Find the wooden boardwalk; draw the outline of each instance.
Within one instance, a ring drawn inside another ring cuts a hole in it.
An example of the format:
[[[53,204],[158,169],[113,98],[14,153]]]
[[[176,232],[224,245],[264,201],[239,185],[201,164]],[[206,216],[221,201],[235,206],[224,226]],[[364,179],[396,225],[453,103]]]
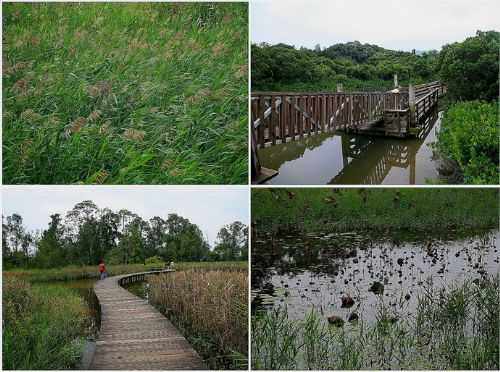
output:
[[[94,356],[90,368],[94,370],[195,370],[206,369],[201,358],[168,319],[146,301],[136,296],[125,289],[121,285],[127,283],[142,281],[149,272],[109,277],[96,283],[94,288],[101,307],[101,326]]]
[[[253,92],[251,99],[251,125],[252,183],[261,183],[269,179],[263,171],[258,155],[258,149],[265,147],[297,140],[320,133],[333,132],[337,130],[351,133],[395,137],[419,137],[425,129],[426,120],[437,106],[439,97],[446,93],[446,86],[437,81],[410,87],[398,87],[388,92],[361,92],[345,93],[341,92],[331,93],[327,92],[309,93],[283,92]],[[267,174],[275,175],[276,171],[266,169]]]

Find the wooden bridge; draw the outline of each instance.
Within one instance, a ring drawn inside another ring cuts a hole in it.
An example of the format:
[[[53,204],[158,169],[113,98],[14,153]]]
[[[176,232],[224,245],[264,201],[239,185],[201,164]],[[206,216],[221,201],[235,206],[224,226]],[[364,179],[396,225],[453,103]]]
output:
[[[138,273],[111,277],[98,281],[94,287],[95,293],[99,301],[101,309],[101,327],[90,369],[99,370],[114,370],[118,369],[129,370],[189,370],[206,369],[201,358],[174,326],[157,310],[146,301],[134,295],[121,286],[144,280],[148,274],[169,272],[173,270],[162,270],[160,271]]]
[[[445,86],[437,81],[413,87],[399,87],[387,92],[319,93],[293,93],[259,92],[252,93],[251,104],[252,129],[251,133],[252,163],[252,178],[258,183],[263,182],[273,176],[276,172],[262,167],[257,154],[258,148],[296,140],[319,133],[331,132],[338,130],[360,134],[378,135],[400,137],[418,137],[424,126],[425,119],[437,104],[439,97],[447,91]]]

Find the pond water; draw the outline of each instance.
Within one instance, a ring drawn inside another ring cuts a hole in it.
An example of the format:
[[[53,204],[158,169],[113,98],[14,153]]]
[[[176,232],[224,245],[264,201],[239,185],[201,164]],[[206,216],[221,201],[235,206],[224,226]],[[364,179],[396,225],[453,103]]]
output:
[[[425,287],[440,288],[467,280],[476,280],[474,285],[480,285],[480,279],[489,274],[498,274],[500,265],[500,254],[498,248],[500,233],[496,230],[466,235],[451,231],[445,236],[427,236],[423,239],[409,234],[387,237],[348,233],[341,234],[321,233],[300,235],[292,234],[276,237],[266,236],[257,237],[252,246],[252,311],[265,311],[272,308],[287,307],[289,319],[300,320],[314,307],[326,319],[331,316],[338,316],[347,322],[352,313],[368,323],[375,321],[380,304],[390,309],[395,318],[411,315],[415,311],[418,296],[422,294]],[[348,298],[353,300],[350,305]]]
[[[439,130],[442,114],[436,112],[429,119],[421,139],[403,139],[345,134],[340,132],[319,134],[299,140],[260,149],[258,154],[263,167],[279,170],[279,174],[266,183],[270,184],[380,184],[424,184],[438,180],[448,183],[453,183],[458,176],[453,168],[447,163],[435,156],[432,145],[437,139],[436,135]]]

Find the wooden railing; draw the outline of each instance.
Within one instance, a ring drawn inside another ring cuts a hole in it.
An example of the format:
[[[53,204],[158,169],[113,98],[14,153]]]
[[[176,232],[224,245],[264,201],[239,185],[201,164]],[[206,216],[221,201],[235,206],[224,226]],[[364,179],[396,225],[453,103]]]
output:
[[[145,281],[146,274],[147,275],[164,273],[173,272],[176,270],[172,269],[159,269],[157,270],[152,270],[147,272],[143,272],[135,273],[123,276],[118,279],[118,284],[121,286],[126,286],[135,283]]]
[[[287,92],[253,92],[251,96],[251,128],[252,178],[258,176],[262,168],[257,154],[258,148],[299,139],[320,133],[330,132],[338,129],[346,131],[362,132],[370,130],[375,124],[382,122],[385,113],[397,119],[387,120],[385,135],[392,133],[399,136],[418,135],[420,123],[437,103],[439,97],[446,92],[446,87],[438,81],[411,87],[401,87],[385,92],[369,92],[337,93],[321,92],[317,93]]]
[[[251,97],[252,141],[256,148],[265,146],[267,143],[274,144],[302,138],[311,135],[330,131],[334,129],[356,129],[369,123],[381,120],[385,110],[392,109],[400,110],[407,106],[408,95],[404,93],[379,92],[361,93],[292,93],[254,92]]]

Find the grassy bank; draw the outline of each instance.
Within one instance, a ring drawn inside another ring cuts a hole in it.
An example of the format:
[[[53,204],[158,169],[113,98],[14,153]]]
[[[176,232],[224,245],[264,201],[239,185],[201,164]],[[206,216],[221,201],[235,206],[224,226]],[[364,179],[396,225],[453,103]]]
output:
[[[247,270],[238,270],[188,270],[147,278],[150,285],[149,294],[149,301],[156,306],[177,326],[192,345],[200,354],[210,369],[247,369],[248,327],[248,275]]]
[[[179,3],[93,4],[18,3],[3,5],[3,179],[6,184],[63,184],[74,183],[97,184],[235,184],[247,181],[247,78],[248,36],[247,3],[183,4]]]
[[[493,189],[342,189],[302,189],[298,188],[282,189],[252,189],[252,220],[254,227],[264,231],[286,229],[314,231],[326,230],[337,231],[403,229],[415,231],[478,228],[498,227],[498,191]]]
[[[287,318],[286,310],[277,310],[252,317],[252,368],[257,369],[385,369],[498,370],[499,364],[499,276],[477,282],[467,281],[460,285],[442,289],[428,287],[420,294],[417,310],[414,316],[395,321],[388,306],[380,306],[377,321],[372,325],[366,325],[361,321],[351,328],[328,325],[317,312],[311,311],[302,322],[293,322]]]
[[[475,101],[452,104],[445,113],[438,136],[437,149],[445,156],[457,163],[464,177],[464,182],[470,184],[499,184],[499,139],[498,116],[498,103],[487,103]]]
[[[88,310],[82,298],[70,289],[59,287],[32,286],[25,281],[4,276],[3,281],[3,310],[3,369],[27,369],[31,370],[58,369],[67,369],[76,367],[82,353],[89,320]]]
[[[99,276],[98,268],[95,266],[68,266],[63,268],[51,269],[14,269],[3,272],[3,276],[9,278],[18,278],[32,283],[41,282],[66,281],[84,279],[97,279]],[[214,269],[225,270],[232,270],[237,269],[246,270],[247,266],[247,262],[183,262],[174,264],[174,269],[179,270],[193,269],[204,270]],[[107,266],[108,275],[118,275],[146,271],[159,266],[157,265],[130,264],[126,265],[113,265]]]

